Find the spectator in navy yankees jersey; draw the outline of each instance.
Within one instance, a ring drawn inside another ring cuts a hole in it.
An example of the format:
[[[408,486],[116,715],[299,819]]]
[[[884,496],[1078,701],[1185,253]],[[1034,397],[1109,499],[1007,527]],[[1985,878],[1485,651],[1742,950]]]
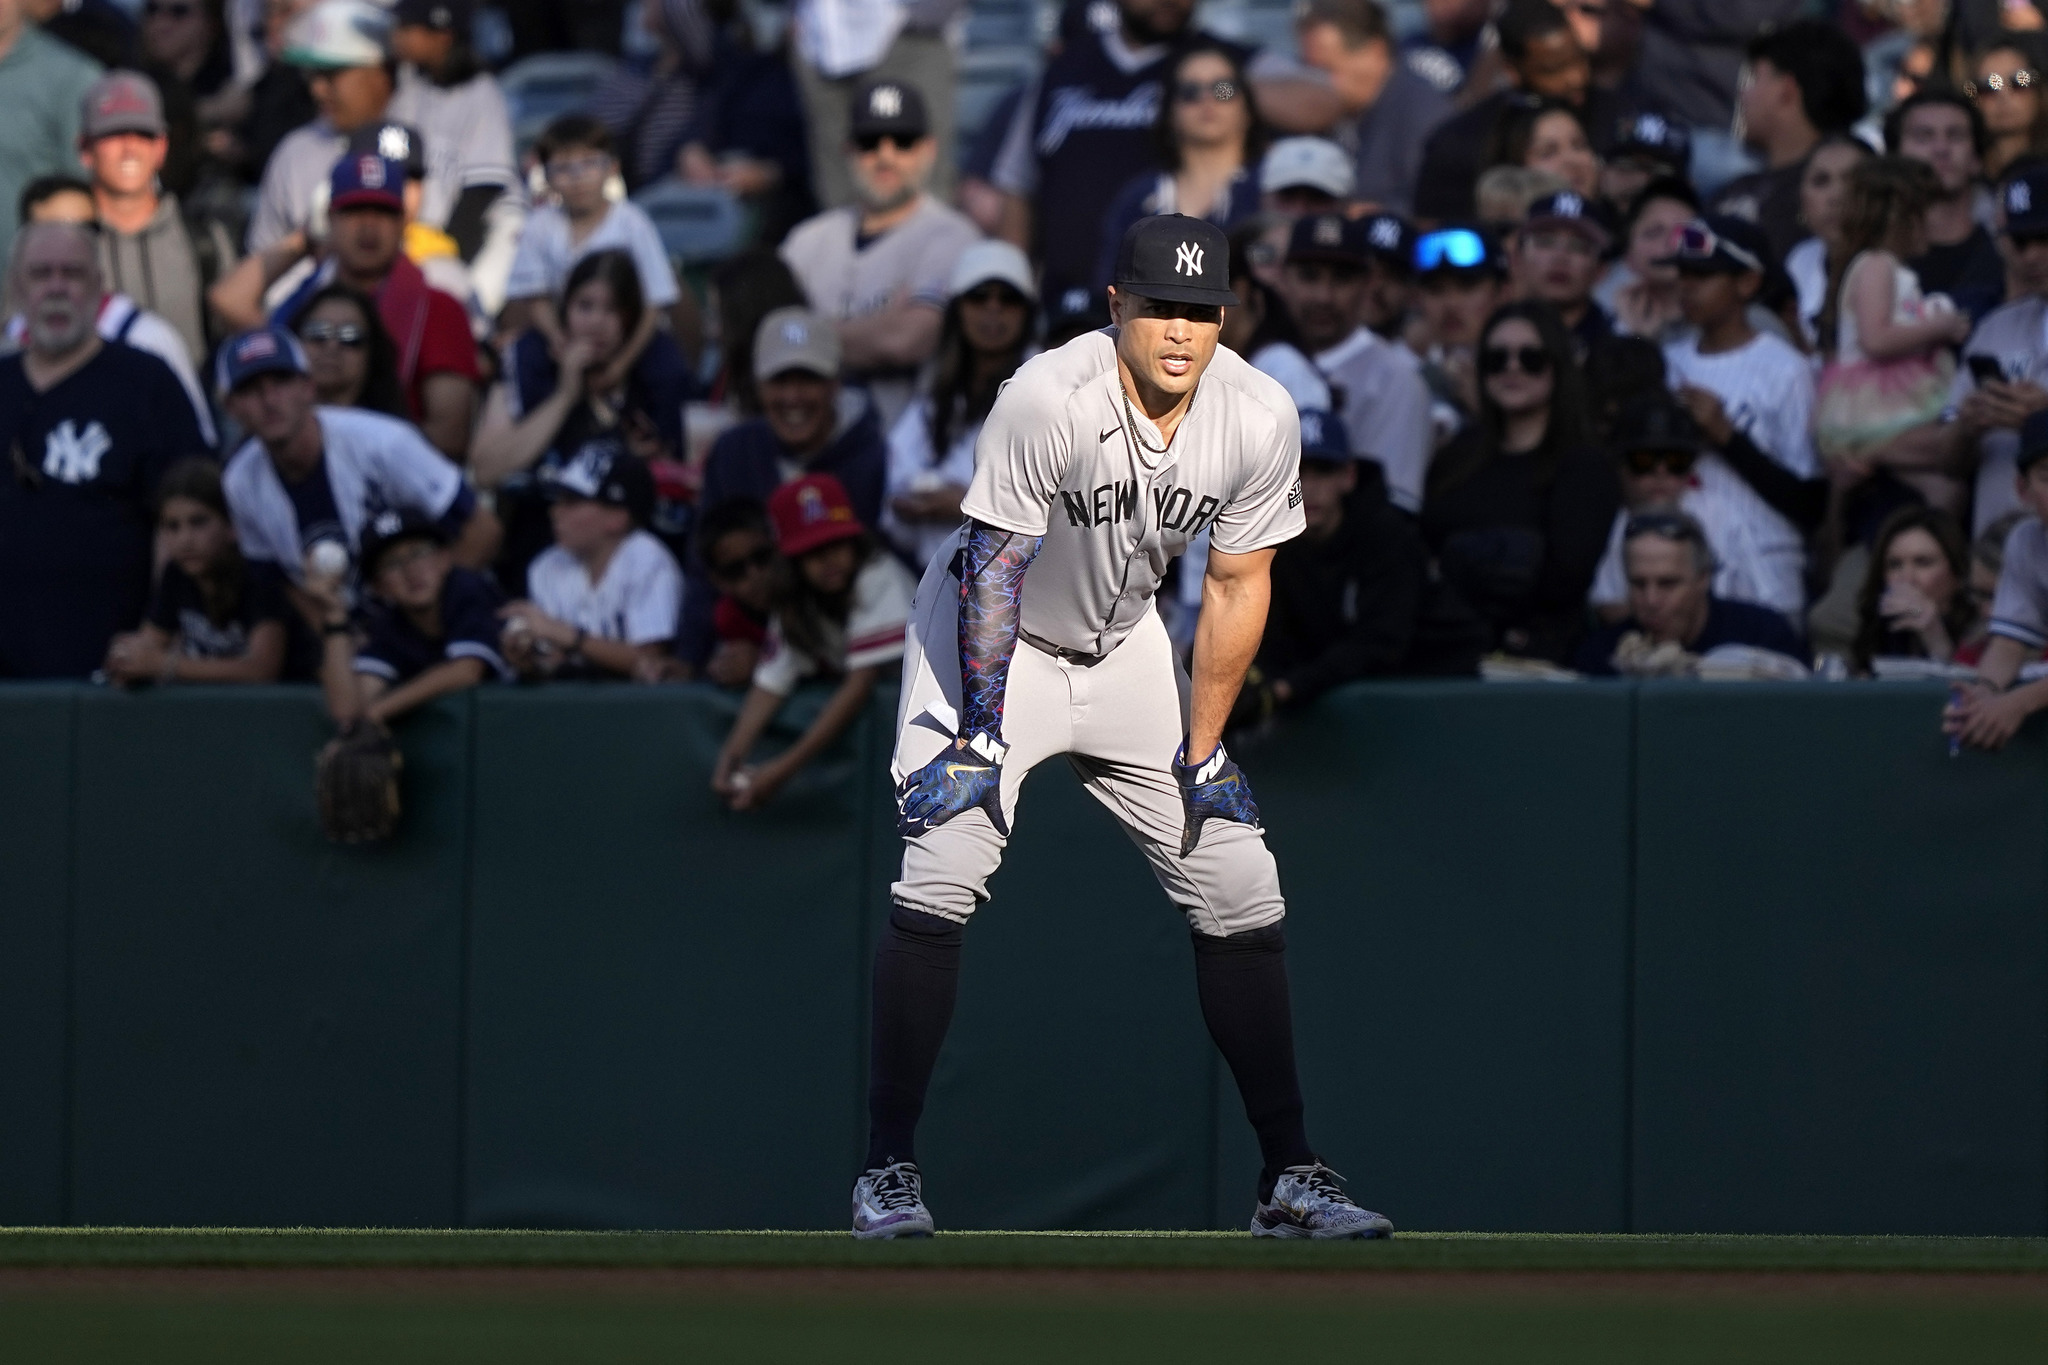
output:
[[[1043,297],[1057,302],[1068,289],[1089,288],[1099,255],[1103,217],[1120,189],[1155,162],[1152,130],[1175,49],[1188,39],[1193,0],[1116,0],[1118,25],[1107,32],[1079,24],[1047,66],[1019,110],[994,169],[994,184],[1010,197],[1002,236],[1028,249],[1041,264]]]
[[[388,509],[378,513],[365,525],[360,550],[361,583],[367,590],[358,630],[352,623],[342,577],[310,573],[301,589],[324,644],[319,676],[330,716],[343,732],[363,722],[382,725],[437,698],[493,680],[510,680],[514,676],[499,651],[501,595],[488,575],[456,564],[441,523],[412,512]]]
[[[149,594],[155,489],[175,461],[208,451],[189,404],[173,373],[158,358],[131,347],[103,342],[94,325],[102,293],[93,229],[75,224],[29,224],[18,232],[9,272],[9,290],[24,310],[27,326],[24,350],[0,360],[0,440],[10,452],[10,467],[0,475],[0,677],[84,678],[101,664],[113,635],[137,626]]]
[[[1978,107],[1956,91],[1928,89],[1895,107],[1884,121],[1887,151],[1923,162],[1935,172],[1940,191],[1925,213],[1926,251],[1906,263],[1919,278],[1923,291],[1944,293],[1975,323],[2004,301],[2005,266],[1992,235],[1977,221],[1976,210],[1988,134]]]
[[[647,465],[613,438],[594,440],[546,476],[554,541],[528,568],[530,600],[516,600],[501,609],[503,655],[519,673],[549,677],[631,678],[658,682],[664,674],[663,661],[676,633],[681,603],[682,572],[666,547],[645,528],[655,509],[655,484]]]
[[[149,77],[129,70],[104,74],[86,94],[81,115],[79,159],[90,176],[96,215],[102,226],[100,245],[102,269],[109,286],[167,321],[175,329],[193,361],[202,363],[211,354],[204,294],[207,282],[176,196],[160,186],[169,143],[161,96]]]
[[[1497,125],[1517,108],[1541,100],[1577,109],[1594,152],[1607,152],[1624,109],[1614,94],[1592,85],[1590,55],[1572,33],[1568,16],[1550,0],[1512,0],[1494,22],[1508,85],[1440,124],[1430,135],[1422,156],[1415,192],[1414,215],[1425,220],[1469,219],[1479,215],[1475,192]]]
[[[1097,292],[1112,283],[1117,252],[1127,229],[1142,217],[1180,212],[1205,219],[1227,229],[1257,212],[1262,202],[1258,171],[1269,136],[1236,49],[1199,39],[1173,58],[1154,129],[1159,165],[1141,172],[1122,188],[1106,213],[1093,283]]]
[[[1430,610],[1441,591],[1429,571],[1429,552],[1412,519],[1393,508],[1373,477],[1361,491],[1359,463],[1348,450],[1341,421],[1331,412],[1302,411],[1301,487],[1307,524],[1303,535],[1278,547],[1272,566],[1272,596],[1264,636],[1233,721],[1240,724],[1312,702],[1332,687],[1373,676],[1472,673],[1485,643],[1475,619],[1467,618],[1463,646],[1422,629],[1425,617],[1441,621],[1442,612]]]
[[[1979,681],[1951,705],[1943,720],[1946,731],[1974,747],[1997,750],[2009,742],[2029,716],[2048,707],[2048,678],[2018,685],[2020,669],[2048,646],[2048,411],[2037,411],[2022,424],[2016,456],[2015,490],[2019,504],[2028,515],[2017,523],[2009,535],[1991,612],[1990,637],[1978,666]]]
[[[497,551],[501,533],[496,515],[480,505],[459,471],[405,422],[361,409],[318,407],[305,352],[289,331],[271,326],[238,335],[223,344],[215,369],[226,407],[250,437],[225,465],[224,486],[245,557],[276,566],[296,586],[305,583],[307,557],[322,541],[334,541],[353,556],[369,522],[388,509],[414,513],[437,524],[458,562],[470,568],[488,564]]]
[[[1300,219],[1294,226],[1280,288],[1305,348],[1331,387],[1346,428],[1360,454],[1378,462],[1393,504],[1411,513],[1421,508],[1425,472],[1433,445],[1429,393],[1420,376],[1418,360],[1403,347],[1384,341],[1362,322],[1371,281],[1364,223],[1329,214]]]
[[[1810,659],[1804,642],[1781,613],[1753,604],[1726,600],[1713,595],[1715,555],[1697,521],[1682,512],[1661,510],[1632,517],[1625,532],[1624,557],[1628,582],[1629,616],[1590,635],[1577,652],[1574,663],[1579,672],[1601,677],[1630,670],[1628,655],[1664,645],[1698,657],[1723,646],[1735,645],[1770,651],[1804,664]],[[1665,663],[1657,672],[1674,671]]]
[[[981,233],[968,219],[924,190],[939,152],[920,91],[900,81],[866,83],[855,93],[846,156],[851,165],[855,203],[823,212],[793,229],[780,250],[817,313],[838,327],[844,377],[867,388],[884,428],[892,424],[912,398],[917,370],[930,359],[937,344],[948,279],[959,256]]]
[[[962,521],[961,504],[974,473],[976,440],[999,391],[1030,353],[1036,318],[1036,288],[1027,258],[1012,244],[989,239],[970,246],[957,261],[927,391],[908,407],[890,430],[886,499],[879,528],[899,555],[919,572]]]
[[[240,554],[222,488],[220,466],[209,457],[183,460],[166,472],[158,488],[157,536],[166,558],[147,614],[139,630],[114,637],[102,668],[114,682],[132,685],[151,683],[270,683],[283,675],[296,617],[284,593],[281,576],[270,566],[252,565]]]
[[[1580,359],[1614,334],[1612,321],[1592,296],[1604,255],[1614,241],[1594,202],[1570,189],[1549,194],[1533,202],[1510,243],[1508,254],[1511,282],[1517,297],[1541,302],[1553,308],[1572,334]]]
[[[1759,34],[1748,45],[1748,77],[1738,96],[1746,141],[1765,160],[1766,169],[1731,181],[1712,200],[1713,211],[1751,220],[1762,227],[1774,257],[1781,259],[1803,235],[1799,225],[1800,185],[1806,159],[1828,134],[1848,131],[1867,109],[1862,55],[1852,40],[1833,22],[1801,19]]]
[[[740,713],[714,765],[711,788],[735,810],[759,809],[799,771],[838,739],[865,708],[878,682],[899,670],[917,581],[855,516],[844,489],[830,474],[808,474],[778,489],[768,503],[784,570],[776,586],[769,639]],[[750,765],[751,752],[799,682],[811,676],[837,680],[836,690],[801,736],[772,759]]]
[[[1554,309],[1540,302],[1524,301],[1504,305],[1488,321],[1479,347],[1480,419],[1437,454],[1430,468],[1421,525],[1445,578],[1486,621],[1496,650],[1560,663],[1570,658],[1583,630],[1587,592],[1604,547],[1620,494],[1611,460],[1589,441],[1581,375],[1571,339]]]

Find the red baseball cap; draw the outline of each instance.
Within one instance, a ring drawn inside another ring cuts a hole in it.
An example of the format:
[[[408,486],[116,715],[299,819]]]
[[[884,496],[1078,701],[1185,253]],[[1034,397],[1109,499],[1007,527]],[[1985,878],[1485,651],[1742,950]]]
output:
[[[844,485],[832,474],[812,474],[780,486],[771,496],[767,508],[778,548],[783,555],[794,558],[826,544],[863,535],[866,531],[853,510]]]

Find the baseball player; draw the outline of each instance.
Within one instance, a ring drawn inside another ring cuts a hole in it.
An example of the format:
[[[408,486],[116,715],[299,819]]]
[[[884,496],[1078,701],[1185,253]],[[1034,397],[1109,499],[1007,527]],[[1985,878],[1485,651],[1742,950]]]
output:
[[[963,932],[1003,854],[1023,777],[1039,762],[1062,754],[1143,851],[1166,893],[1190,920],[1204,1021],[1236,1080],[1265,1159],[1251,1231],[1267,1237],[1351,1238],[1389,1233],[1389,1220],[1354,1204],[1308,1145],[1294,1061],[1278,877],[1245,776],[1220,745],[1221,730],[1262,635],[1274,547],[1302,532],[1298,416],[1284,389],[1218,343],[1223,307],[1232,305],[1225,234],[1200,219],[1168,214],[1139,220],[1123,238],[1109,295],[1113,325],[1030,360],[1003,389],[981,435],[962,529],[931,561],[912,609],[894,767],[905,854],[874,971],[869,1154],[852,1196],[854,1235],[886,1239],[932,1232],[914,1154],[914,1131],[954,1004]],[[1179,668],[1153,601],[1170,561],[1205,529],[1212,536],[1191,677]]]

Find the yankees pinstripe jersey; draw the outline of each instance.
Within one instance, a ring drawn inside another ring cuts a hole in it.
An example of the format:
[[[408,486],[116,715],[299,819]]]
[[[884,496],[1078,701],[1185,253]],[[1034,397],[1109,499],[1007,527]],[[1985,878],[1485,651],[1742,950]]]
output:
[[[1950,404],[1959,404],[1975,387],[1976,382],[1969,368],[1968,357],[1983,355],[1996,359],[2007,382],[2048,384],[2048,304],[2036,295],[2013,301],[1986,316],[1964,345],[1964,363],[1958,365],[1951,392]],[[1978,534],[2006,512],[2020,507],[2014,489],[2019,436],[2013,428],[1992,428],[1978,440],[1979,459],[1973,506],[1973,534]]]
[[[2041,521],[2030,517],[2016,525],[2006,540],[2005,555],[1994,599],[1989,629],[1992,634],[2013,639],[2035,651],[2048,645],[2048,530]]]
[[[1026,363],[1002,390],[977,443],[975,476],[963,508],[968,517],[1045,541],[1024,582],[1020,627],[1026,635],[1060,648],[1098,655],[1112,651],[1144,617],[1171,560],[1207,529],[1213,550],[1231,555],[1274,546],[1298,535],[1305,526],[1298,475],[1300,436],[1297,412],[1284,387],[1219,345],[1170,444],[1121,390],[1112,328],[1086,335]]]

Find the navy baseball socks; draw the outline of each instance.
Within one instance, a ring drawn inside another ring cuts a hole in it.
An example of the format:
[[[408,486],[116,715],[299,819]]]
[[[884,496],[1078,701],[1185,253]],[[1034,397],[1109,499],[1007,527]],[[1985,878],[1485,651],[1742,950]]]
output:
[[[1199,1000],[1210,1036],[1230,1067],[1261,1148],[1263,1167],[1258,1190],[1260,1201],[1270,1200],[1275,1183],[1285,1169],[1316,1163],[1305,1132],[1302,1099],[1295,1062],[1283,925],[1276,924],[1223,937],[1192,932]]]
[[[914,1161],[914,1136],[932,1074],[955,1008],[965,926],[940,917],[897,905],[877,949],[874,964],[869,1104],[870,1144],[865,1166],[872,1171]]]

